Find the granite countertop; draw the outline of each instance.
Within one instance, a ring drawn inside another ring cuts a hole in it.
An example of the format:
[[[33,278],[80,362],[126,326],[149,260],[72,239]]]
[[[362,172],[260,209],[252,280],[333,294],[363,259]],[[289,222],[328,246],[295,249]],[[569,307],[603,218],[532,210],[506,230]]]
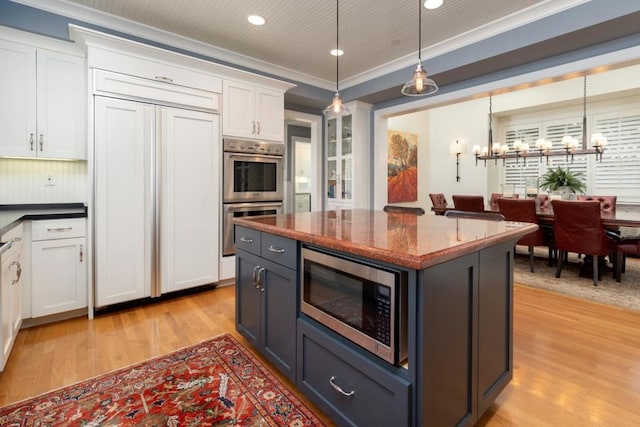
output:
[[[233,220],[235,224],[301,241],[307,243],[415,269],[423,269],[506,241],[515,240],[537,229],[535,224],[504,221],[490,221],[474,219],[452,218],[433,215],[417,215],[401,213],[387,213],[382,211],[359,209],[288,214],[253,217],[240,217]]]
[[[87,209],[83,203],[57,203],[53,204],[22,204],[0,205],[0,236],[8,231],[21,221],[26,220],[69,218],[79,218],[87,216]]]

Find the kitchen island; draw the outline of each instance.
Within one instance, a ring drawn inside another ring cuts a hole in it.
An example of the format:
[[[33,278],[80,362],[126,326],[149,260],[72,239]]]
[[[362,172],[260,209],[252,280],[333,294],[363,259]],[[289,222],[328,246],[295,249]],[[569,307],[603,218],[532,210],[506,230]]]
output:
[[[236,328],[308,397],[339,425],[389,425],[436,426],[474,425],[512,378],[513,369],[512,310],[513,251],[516,240],[538,228],[533,224],[396,213],[368,210],[338,210],[236,219]],[[302,255],[306,250],[314,250],[355,263],[395,272],[406,286],[406,307],[396,309],[398,319],[394,333],[406,333],[406,354],[390,363],[332,328],[304,313],[301,292],[306,280]]]

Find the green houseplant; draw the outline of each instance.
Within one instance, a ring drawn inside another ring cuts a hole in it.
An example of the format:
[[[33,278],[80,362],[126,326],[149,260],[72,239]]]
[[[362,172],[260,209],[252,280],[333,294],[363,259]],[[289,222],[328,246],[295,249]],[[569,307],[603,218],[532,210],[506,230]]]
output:
[[[539,184],[540,188],[549,191],[569,191],[573,193],[584,193],[586,186],[581,180],[583,174],[580,172],[571,172],[570,170],[557,167],[556,169],[552,168],[548,169],[546,173],[540,178]]]

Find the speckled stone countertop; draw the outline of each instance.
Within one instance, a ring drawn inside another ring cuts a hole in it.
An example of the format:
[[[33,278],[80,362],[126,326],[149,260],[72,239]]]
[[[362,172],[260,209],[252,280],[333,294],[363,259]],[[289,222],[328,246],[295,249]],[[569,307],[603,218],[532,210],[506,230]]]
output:
[[[535,224],[504,221],[490,221],[474,219],[449,218],[443,216],[394,213],[373,210],[356,209],[352,210],[327,211],[238,218],[233,219],[235,224],[336,250],[414,269],[422,269],[507,241],[516,241],[521,237],[537,229]]]
[[[81,203],[57,203],[55,204],[31,204],[9,205],[0,205],[0,235],[8,231],[16,225],[22,220],[67,218],[86,217],[87,213],[86,207]]]

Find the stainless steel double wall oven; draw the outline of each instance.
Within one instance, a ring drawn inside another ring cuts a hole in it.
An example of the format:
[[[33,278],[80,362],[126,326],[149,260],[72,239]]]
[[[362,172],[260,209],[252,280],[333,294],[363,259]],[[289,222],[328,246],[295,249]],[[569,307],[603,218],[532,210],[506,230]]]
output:
[[[235,254],[234,241],[234,228],[231,220],[235,217],[242,217],[282,213],[284,190],[283,159],[285,147],[283,143],[225,138],[223,144],[223,256]]]

